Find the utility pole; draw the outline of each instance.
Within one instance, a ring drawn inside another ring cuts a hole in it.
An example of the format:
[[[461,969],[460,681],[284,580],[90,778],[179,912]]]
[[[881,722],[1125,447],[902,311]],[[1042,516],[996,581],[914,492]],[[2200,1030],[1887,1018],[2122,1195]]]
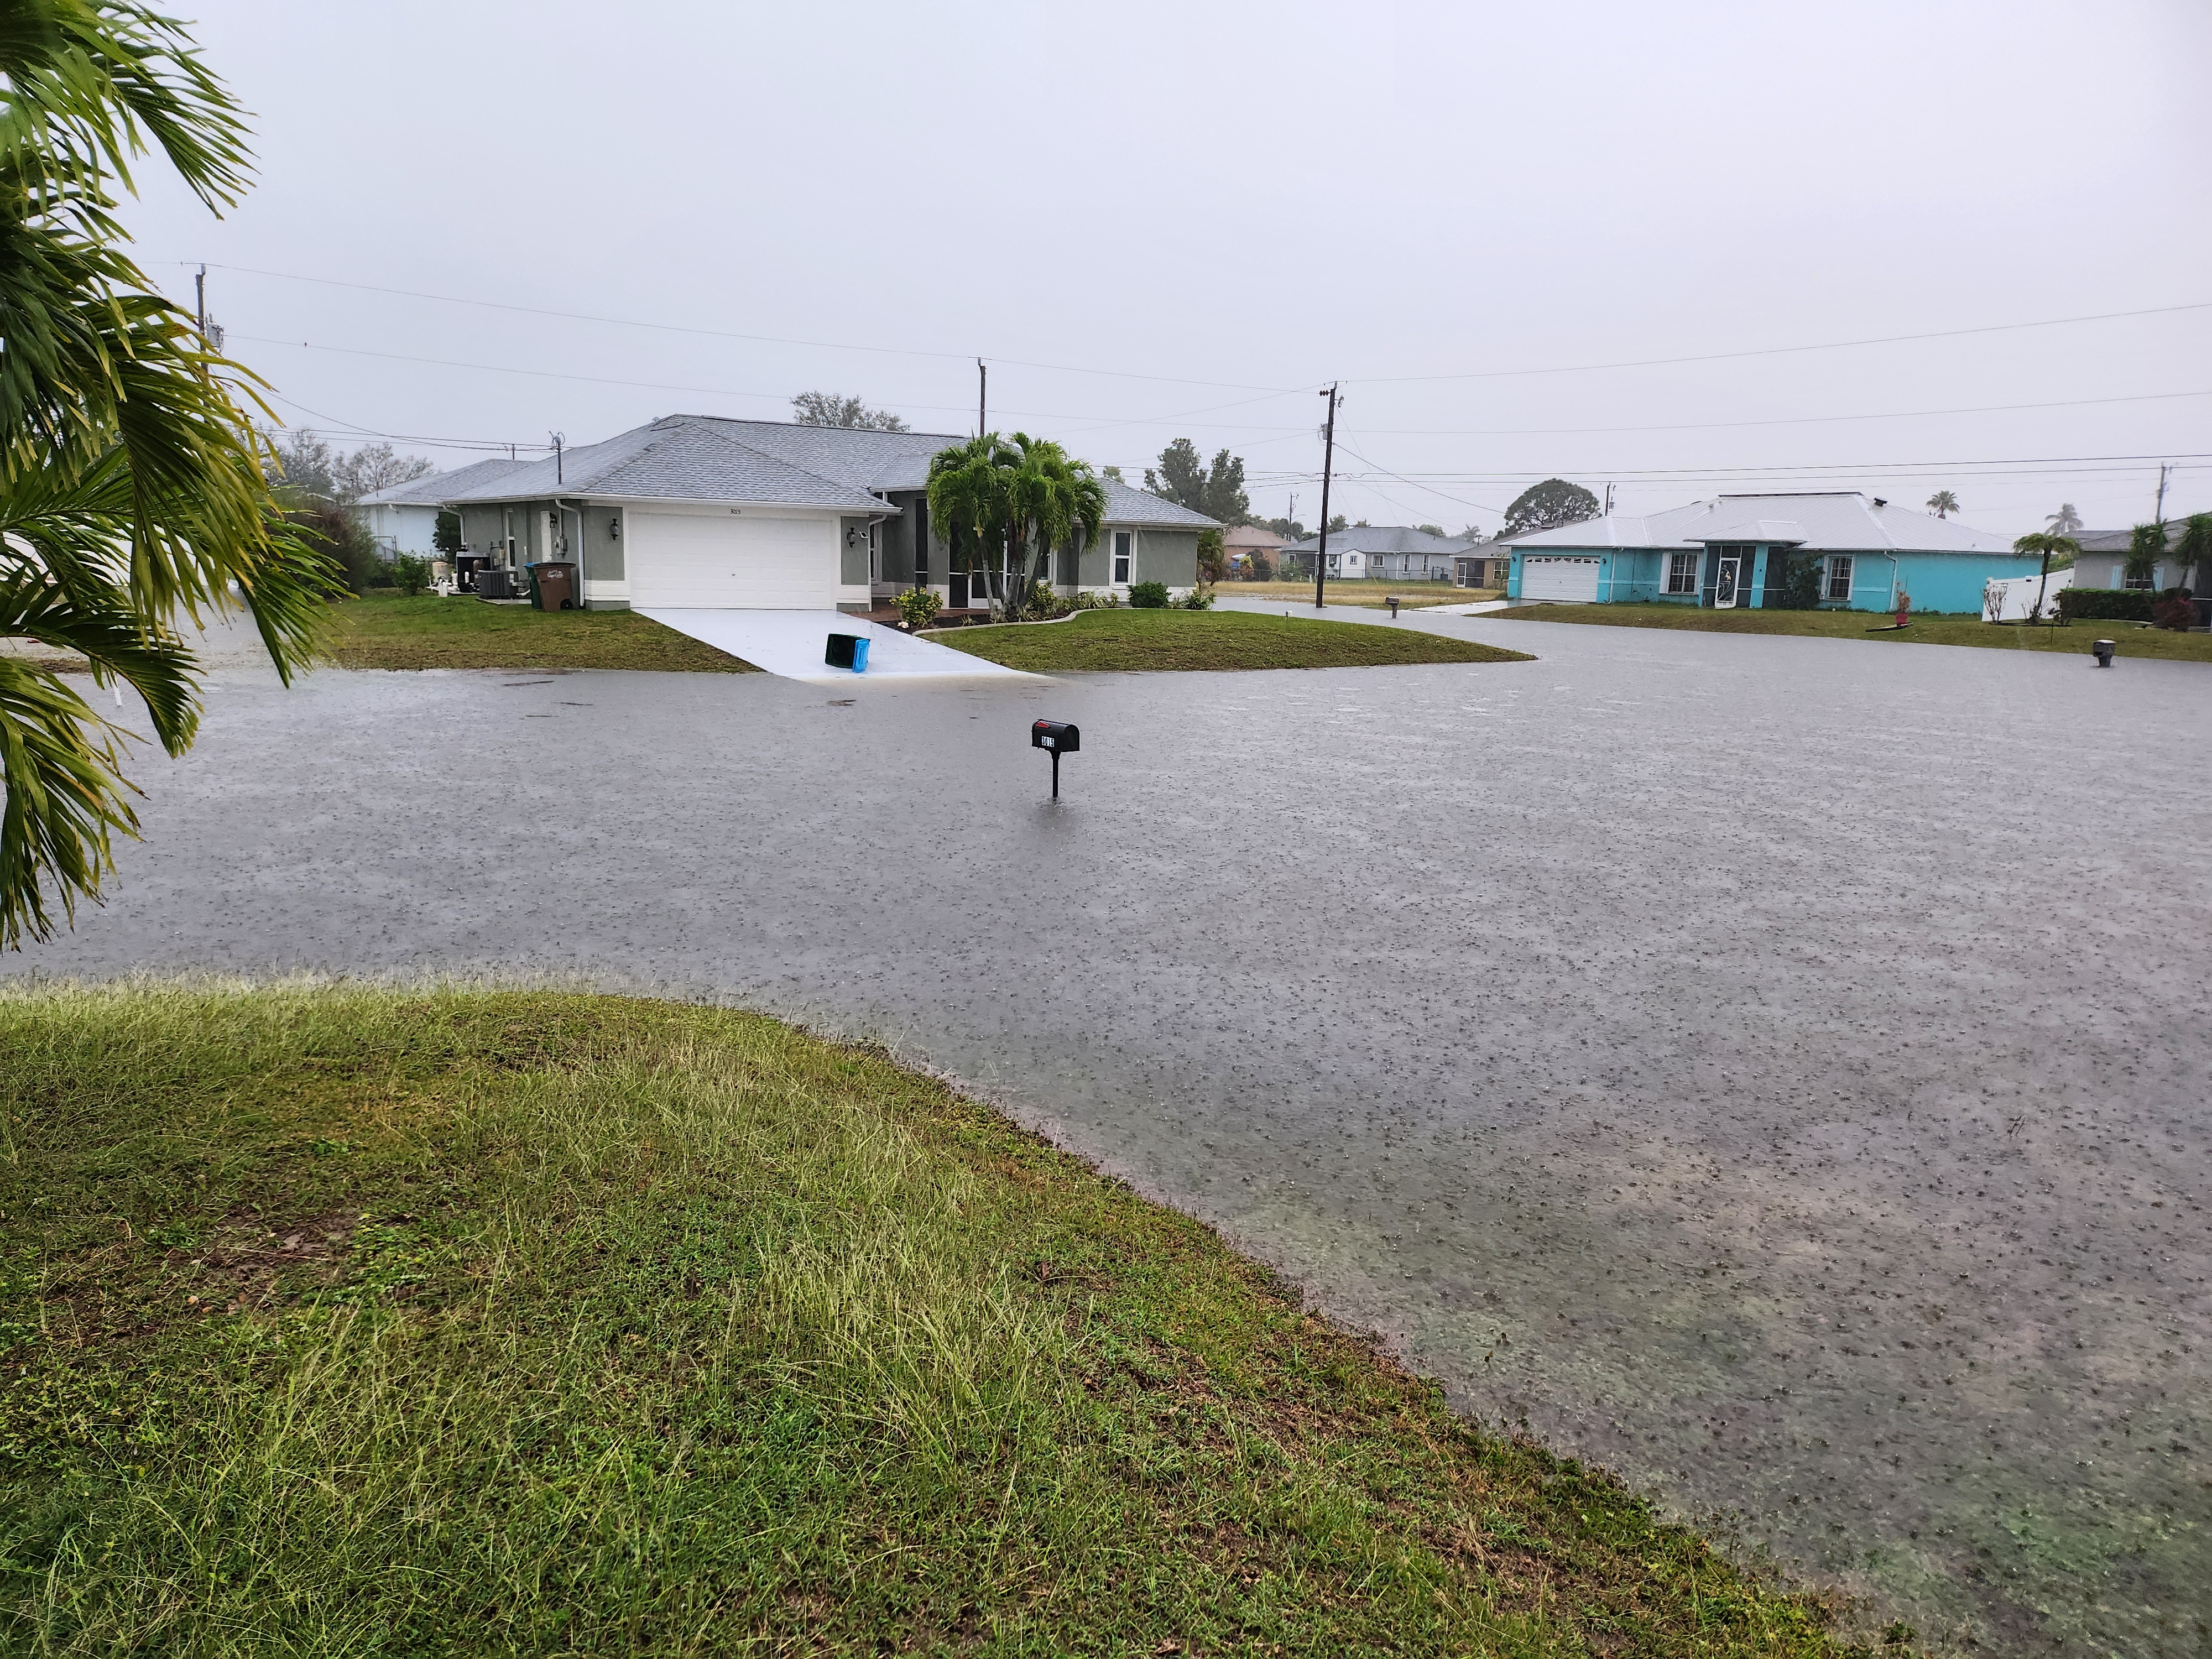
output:
[[[1338,385],[1334,384],[1321,393],[1328,400],[1324,434],[1325,451],[1322,501],[1320,539],[1316,557],[1316,605],[1317,610],[1323,607],[1325,601],[1326,559],[1329,519],[1329,495],[1333,459],[1334,425],[1338,400]]]
[[[2154,518],[2154,522],[2163,525],[2163,500],[2166,487],[2171,464],[2160,463]]]
[[[1609,481],[1606,486],[1603,511],[1605,516],[1609,517],[1613,510],[1614,485]]]
[[[204,340],[208,326],[205,295],[206,267],[204,264],[198,266],[195,277],[196,295],[196,317],[198,327]]]
[[[988,429],[987,411],[988,369],[985,361],[978,357],[977,363],[979,376],[979,397],[977,435],[980,439]]]

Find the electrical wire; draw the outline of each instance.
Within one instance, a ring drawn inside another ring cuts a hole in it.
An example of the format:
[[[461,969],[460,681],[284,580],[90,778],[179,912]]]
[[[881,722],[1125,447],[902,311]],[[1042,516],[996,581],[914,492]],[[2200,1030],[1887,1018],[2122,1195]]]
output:
[[[282,280],[569,320],[748,342],[963,362],[977,361],[1055,372],[1288,395],[1310,387],[1286,388],[1043,362],[975,353],[856,344],[675,325],[602,314],[577,313],[209,262],[181,260],[175,264]]]
[[[2212,310],[2212,301],[2114,312],[1846,340],[1595,363],[1413,375],[1358,377],[1357,384],[1400,384],[1598,372],[1784,356],[1960,337]]]

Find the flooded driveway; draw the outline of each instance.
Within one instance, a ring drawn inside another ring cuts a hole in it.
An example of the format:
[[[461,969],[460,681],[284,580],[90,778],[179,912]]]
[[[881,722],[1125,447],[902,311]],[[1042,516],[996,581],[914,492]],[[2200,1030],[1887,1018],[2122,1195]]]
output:
[[[887,1043],[951,1073],[1294,1273],[1333,1310],[1385,1329],[1475,1413],[1528,1429],[1829,1577],[1876,1593],[1922,1632],[2010,1652],[2204,1655],[2212,1564],[2206,1037],[2212,1033],[2212,668],[1980,651],[1474,620],[1415,623],[1539,652],[1529,664],[874,688],[859,699],[764,676],[319,674],[293,695],[232,672],[192,757],[141,762],[148,825],[107,909],[0,970],[523,969],[746,1001]],[[1082,725],[1056,809],[1025,728],[1040,714]]]

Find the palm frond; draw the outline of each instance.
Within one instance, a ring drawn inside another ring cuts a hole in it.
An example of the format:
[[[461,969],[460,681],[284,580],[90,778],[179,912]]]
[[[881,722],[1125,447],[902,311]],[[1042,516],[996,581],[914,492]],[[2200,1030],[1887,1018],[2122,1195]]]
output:
[[[73,922],[79,898],[99,902],[101,879],[112,870],[112,835],[137,836],[137,821],[125,795],[132,787],[120,776],[117,731],[94,713],[54,672],[16,659],[0,657],[0,774],[6,781],[5,802],[0,802],[0,949],[18,949],[26,936],[39,941],[52,937],[56,920],[48,896],[50,889],[64,920]]]

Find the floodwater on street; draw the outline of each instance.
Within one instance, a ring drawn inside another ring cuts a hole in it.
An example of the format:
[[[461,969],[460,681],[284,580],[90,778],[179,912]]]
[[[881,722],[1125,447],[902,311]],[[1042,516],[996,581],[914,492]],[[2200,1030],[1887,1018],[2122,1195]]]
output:
[[[605,986],[742,1001],[887,1045],[946,1073],[1290,1272],[1332,1313],[1380,1329],[1479,1417],[1528,1430],[1914,1625],[1923,1639],[1999,1653],[2212,1654],[2212,1238],[2206,1218],[2212,969],[2212,667],[1987,650],[1433,618],[1404,623],[1535,651],[1534,663],[830,689],[753,676],[318,673],[291,694],[242,669],[220,672],[200,746],[179,763],[141,753],[146,842],[125,848],[111,903],[0,972],[104,976],[131,970],[573,973]],[[1081,725],[1055,807],[1026,726],[1042,714]]]

